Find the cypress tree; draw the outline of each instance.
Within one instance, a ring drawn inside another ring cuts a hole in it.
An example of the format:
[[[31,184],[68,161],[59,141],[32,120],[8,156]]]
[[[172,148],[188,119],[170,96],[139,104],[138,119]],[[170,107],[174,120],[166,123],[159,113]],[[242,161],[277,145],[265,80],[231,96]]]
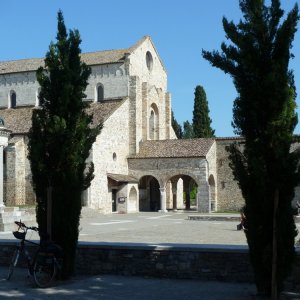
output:
[[[63,247],[64,253],[64,260],[62,272],[62,277],[66,278],[73,274],[76,249],[79,231],[79,221],[81,210],[81,192],[88,188],[93,177],[93,164],[86,163],[91,147],[100,131],[102,125],[92,126],[92,116],[86,114],[87,103],[82,100],[86,97],[84,92],[88,84],[88,79],[92,70],[80,60],[80,36],[77,30],[67,33],[62,12],[58,11],[58,29],[56,43],[51,43],[45,59],[45,66],[38,69],[36,75],[41,88],[39,95],[41,109],[34,109],[32,117],[32,127],[29,133],[29,152],[28,157],[30,162],[34,187],[37,199],[37,221],[41,232],[45,232],[47,228],[47,197],[52,200],[51,231],[53,240]],[[52,189],[52,197],[46,194]]]
[[[183,139],[189,139],[194,138],[193,126],[188,120],[183,123]]]
[[[288,65],[292,55],[290,51],[299,19],[297,3],[283,21],[284,11],[280,8],[280,0],[272,0],[270,6],[266,6],[264,0],[240,0],[240,8],[243,14],[243,18],[237,25],[223,17],[223,26],[227,37],[231,42],[230,46],[222,42],[221,47],[222,52],[216,51],[211,52],[203,51],[203,56],[214,66],[219,68],[232,76],[238,95],[234,102],[233,113],[233,126],[236,133],[244,137],[245,143],[241,146],[233,145],[229,148],[231,164],[235,178],[238,182],[245,200],[245,213],[248,223],[246,234],[252,264],[254,269],[256,285],[259,293],[266,295],[272,295],[272,299],[277,299],[277,292],[282,290],[284,281],[291,270],[295,255],[294,242],[296,231],[292,213],[291,202],[294,196],[294,188],[299,182],[299,170],[297,166],[299,161],[299,152],[289,152],[294,139],[293,132],[297,123],[296,104],[296,95],[293,74]]]
[[[181,125],[179,124],[175,118],[173,110],[172,109],[171,115],[172,113],[172,127],[178,139],[182,139],[182,136],[183,134]]]
[[[203,87],[199,85],[195,88],[194,96],[195,95],[194,101],[193,120],[193,127],[194,137],[197,138],[209,138],[214,137],[214,135],[215,131],[211,128],[211,123],[212,121],[209,116],[209,109],[205,91]]]

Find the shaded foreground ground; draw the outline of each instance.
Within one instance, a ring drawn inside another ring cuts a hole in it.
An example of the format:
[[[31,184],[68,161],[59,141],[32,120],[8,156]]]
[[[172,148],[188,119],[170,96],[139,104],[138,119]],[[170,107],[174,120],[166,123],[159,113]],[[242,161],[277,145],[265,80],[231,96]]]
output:
[[[254,286],[249,284],[238,284],[218,282],[211,282],[187,280],[154,279],[150,278],[130,277],[103,275],[88,277],[79,277],[64,283],[59,282],[53,287],[45,289],[34,288],[30,280],[26,275],[26,270],[22,269],[17,269],[10,282],[4,279],[8,268],[0,267],[0,299],[16,299],[20,300],[25,299],[35,300],[46,299],[65,300],[70,299],[74,300],[78,299],[83,300],[99,299],[150,300],[155,300],[159,299],[164,300],[202,300],[229,300],[252,299],[255,292]]]

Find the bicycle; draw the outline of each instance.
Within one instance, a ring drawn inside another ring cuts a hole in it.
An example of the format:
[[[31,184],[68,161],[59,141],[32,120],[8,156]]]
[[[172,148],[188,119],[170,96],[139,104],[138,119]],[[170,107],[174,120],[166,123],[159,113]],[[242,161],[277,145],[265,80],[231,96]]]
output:
[[[15,221],[15,223],[18,227],[18,230],[13,232],[14,237],[20,240],[20,242],[17,246],[14,252],[9,268],[8,274],[6,279],[10,280],[13,274],[15,268],[19,260],[21,254],[25,255],[27,261],[28,273],[33,279],[36,285],[41,288],[44,288],[49,286],[55,277],[57,273],[61,268],[61,262],[58,261],[61,259],[61,249],[58,245],[51,242],[45,238],[42,238],[40,233],[40,244],[26,239],[26,237],[28,230],[35,231],[39,233],[39,229],[36,227],[29,227],[20,221]],[[32,259],[26,247],[26,243],[29,244],[36,245],[37,249]]]

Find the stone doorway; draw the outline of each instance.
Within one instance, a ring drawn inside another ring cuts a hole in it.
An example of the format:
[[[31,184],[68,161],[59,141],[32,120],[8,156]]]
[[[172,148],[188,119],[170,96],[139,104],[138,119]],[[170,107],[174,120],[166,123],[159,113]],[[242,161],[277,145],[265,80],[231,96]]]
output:
[[[112,189],[112,212],[116,212],[117,210],[117,189]]]

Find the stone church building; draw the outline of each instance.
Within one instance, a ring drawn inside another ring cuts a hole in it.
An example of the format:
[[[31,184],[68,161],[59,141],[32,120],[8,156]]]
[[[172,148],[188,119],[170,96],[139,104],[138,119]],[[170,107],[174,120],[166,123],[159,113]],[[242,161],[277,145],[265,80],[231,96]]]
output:
[[[167,72],[150,37],[146,36],[130,48],[126,49],[104,51],[82,54],[82,59],[91,67],[92,71],[86,91],[86,101],[90,102],[89,112],[94,115],[94,123],[103,122],[104,126],[92,148],[89,159],[94,162],[95,176],[89,189],[82,194],[83,205],[99,210],[104,213],[118,212],[125,213],[143,211],[163,211],[175,209],[190,208],[189,190],[193,186],[197,186],[195,206],[201,212],[236,210],[243,206],[243,199],[228,164],[228,156],[225,150],[225,146],[239,138],[222,138],[177,140],[171,125],[171,96],[167,89]],[[32,186],[30,166],[27,156],[28,132],[30,128],[32,111],[39,107],[39,85],[36,79],[36,69],[44,63],[43,59],[25,59],[21,60],[0,62],[0,116],[3,121],[0,126],[0,204],[9,206],[35,203],[35,197]]]

